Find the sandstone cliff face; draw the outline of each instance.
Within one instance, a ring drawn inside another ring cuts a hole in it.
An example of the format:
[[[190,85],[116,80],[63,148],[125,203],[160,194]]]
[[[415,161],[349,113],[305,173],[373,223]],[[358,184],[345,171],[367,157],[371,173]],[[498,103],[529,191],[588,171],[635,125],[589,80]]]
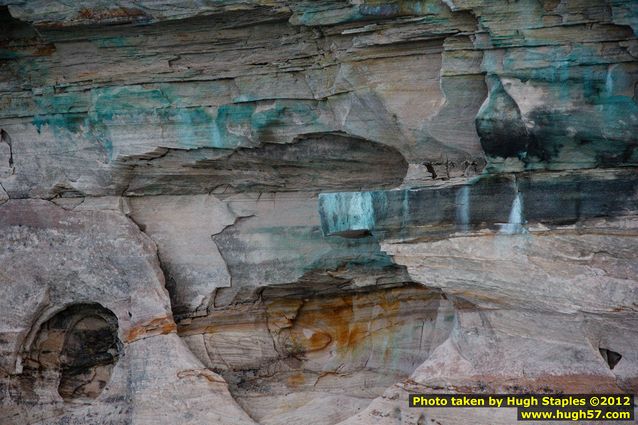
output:
[[[626,0],[468,0],[382,1],[362,0],[100,1],[0,0],[0,423],[7,424],[461,424],[512,424],[516,415],[508,409],[408,409],[409,392],[638,392],[638,87],[638,3]]]

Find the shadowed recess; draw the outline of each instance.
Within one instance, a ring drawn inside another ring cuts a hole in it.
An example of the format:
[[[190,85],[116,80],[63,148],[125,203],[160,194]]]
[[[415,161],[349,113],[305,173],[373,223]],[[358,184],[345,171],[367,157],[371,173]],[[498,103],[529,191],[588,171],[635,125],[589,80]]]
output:
[[[601,355],[610,368],[610,370],[613,370],[615,366],[619,363],[622,358],[621,354],[611,350],[604,348],[599,348],[599,351]]]
[[[168,150],[155,159],[140,158],[130,159],[122,162],[126,169],[121,174],[128,177],[128,185],[125,193],[129,195],[206,193],[216,189],[227,192],[319,190],[343,190],[365,188],[390,188],[400,185],[407,171],[407,162],[397,149],[365,139],[334,133],[320,133],[300,136],[291,144],[265,144],[256,148],[241,148],[234,151],[205,148],[187,151],[174,149]]]
[[[313,280],[267,288],[262,292],[259,303],[213,310],[207,316],[190,319],[178,325],[178,332],[203,362],[225,378],[234,397],[253,419],[264,425],[278,425],[290,423],[301,423],[317,409],[322,411],[321,418],[313,418],[313,424],[328,425],[337,423],[361,411],[390,385],[409,376],[449,334],[453,320],[453,307],[440,292],[407,282],[372,288],[348,288],[349,282],[344,281],[337,285],[333,282]]]
[[[42,325],[34,341],[25,363],[25,374],[43,382],[45,388],[57,387],[57,392],[66,401],[85,401],[97,398],[110,380],[111,372],[122,352],[122,345],[117,336],[118,323],[114,313],[100,305],[92,303],[74,305],[58,313]]]

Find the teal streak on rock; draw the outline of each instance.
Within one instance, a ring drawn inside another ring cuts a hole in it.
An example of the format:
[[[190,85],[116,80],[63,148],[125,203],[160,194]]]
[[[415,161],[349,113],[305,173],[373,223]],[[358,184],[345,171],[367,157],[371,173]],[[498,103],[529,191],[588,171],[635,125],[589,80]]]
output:
[[[180,144],[185,148],[194,148],[203,146],[212,147],[222,147],[218,128],[214,119],[204,108],[200,107],[188,108],[164,109],[157,111],[161,122],[173,123],[176,136]]]
[[[525,225],[529,223],[543,223],[548,225],[571,223],[602,215],[611,217],[628,215],[636,210],[635,195],[638,183],[633,169],[617,169],[604,178],[595,173],[583,172],[570,174],[552,173],[521,173],[514,177],[485,175],[471,183],[471,187],[432,187],[406,190],[409,194],[409,213],[405,213],[405,190],[394,190],[354,193],[350,192],[324,193],[319,196],[319,211],[324,235],[360,237],[364,229],[379,239],[415,237],[419,238],[427,235],[438,238],[458,232],[459,226],[467,222],[472,229],[484,229],[499,230],[505,234],[526,232]]]
[[[381,251],[378,242],[375,237],[371,236],[353,239],[349,238],[321,238],[321,240],[316,240],[315,243],[323,242],[328,244],[325,249],[314,253],[311,257],[307,257],[302,264],[305,272],[316,270],[327,270],[336,269],[342,266],[353,267],[363,267],[370,270],[377,270],[394,266],[392,259],[385,253]],[[298,247],[303,245],[298,244],[290,248],[298,251]],[[303,241],[307,244],[313,242]]]
[[[409,200],[409,196],[410,192],[406,189],[403,194],[402,209],[402,228],[407,228],[410,219],[409,212],[410,205]]]
[[[373,205],[372,193],[368,192],[352,192],[348,193],[329,193],[319,195],[319,201],[321,210],[330,212],[324,227],[324,234],[331,234],[343,232],[370,231],[374,229],[375,219]]]
[[[0,49],[0,60],[7,60],[16,59],[21,57],[23,56],[14,51],[7,49]]]
[[[470,219],[470,186],[465,185],[457,192],[456,199],[456,219],[457,223],[462,231],[467,231],[469,227]]]
[[[127,86],[125,87],[109,87],[93,89],[90,93],[79,92],[55,94],[50,90],[34,98],[38,112],[31,122],[40,131],[44,125],[51,127],[54,132],[65,139],[72,133],[80,133],[82,129],[94,139],[98,140],[107,150],[108,156],[112,159],[114,142],[110,127],[126,125],[132,126],[143,125],[171,126],[177,141],[185,148],[205,147],[222,148],[234,148],[247,144],[247,138],[241,135],[242,131],[250,133],[255,104],[225,105],[220,107],[216,117],[212,116],[205,107],[175,107],[176,101],[171,94],[157,88],[146,89],[141,86]]]
[[[273,275],[279,272],[277,265],[278,260],[284,262],[303,273],[321,270],[334,270],[343,266],[369,270],[379,270],[389,267],[394,267],[394,263],[388,255],[380,250],[379,244],[375,237],[369,236],[354,239],[338,237],[325,238],[318,226],[294,226],[290,227],[274,226],[253,228],[252,232],[256,237],[249,247],[244,248],[257,252],[264,250],[275,253],[271,266]]]
[[[396,16],[400,14],[401,10],[400,6],[396,4],[388,4],[370,5],[366,5],[364,4],[360,6],[360,10],[361,14],[365,16],[384,17],[392,17]]]
[[[87,114],[80,112],[87,109],[89,104],[88,96],[83,93],[71,92],[73,93],[54,94],[50,87],[41,95],[33,97],[38,113],[32,118],[32,123],[37,129],[39,133],[44,126],[49,126],[56,135],[62,136],[66,132],[75,133],[79,132]]]
[[[570,109],[552,107],[551,103],[526,112],[525,123],[534,125],[524,126],[520,116],[510,116],[506,111],[516,111],[517,105],[509,100],[497,84],[492,85],[490,95],[477,116],[477,129],[490,162],[487,168],[490,172],[502,171],[498,157],[519,157],[526,170],[547,169],[551,170],[613,166],[635,165],[635,135],[638,131],[638,107],[636,103],[633,74],[628,64],[609,65],[609,60],[591,47],[577,44],[567,51],[561,46],[548,47],[542,54],[534,48],[522,53],[523,57],[516,56],[506,57],[503,61],[503,68],[525,82],[556,94],[560,104],[575,105]],[[545,60],[549,66],[523,70],[517,69],[516,64],[521,60],[532,63]],[[484,65],[488,71],[494,70],[497,65],[487,53]],[[500,110],[498,101],[507,100],[510,104]],[[517,152],[502,151],[508,146]],[[502,126],[507,130],[504,134],[498,126]],[[525,144],[516,145],[522,140],[526,140]]]
[[[517,234],[526,233],[526,230],[523,226],[524,221],[523,216],[523,202],[521,193],[517,192],[511,207],[508,223],[503,226],[500,233],[507,234]]]
[[[223,105],[218,108],[215,131],[211,136],[213,143],[213,147],[220,148],[234,148],[239,146],[248,144],[248,134],[242,134],[242,128],[244,132],[250,132],[251,119],[254,113],[256,107],[254,103],[242,103],[240,104],[233,104]]]
[[[128,86],[124,87],[110,87],[95,89],[93,93],[95,101],[94,106],[95,113],[99,116],[107,116],[130,113],[137,114],[147,114],[152,113],[157,109],[170,107],[172,103],[162,91],[158,89],[146,89],[140,86]]]
[[[117,48],[128,47],[130,44],[127,38],[123,36],[114,36],[112,37],[100,38],[94,41],[97,46],[103,48]]]

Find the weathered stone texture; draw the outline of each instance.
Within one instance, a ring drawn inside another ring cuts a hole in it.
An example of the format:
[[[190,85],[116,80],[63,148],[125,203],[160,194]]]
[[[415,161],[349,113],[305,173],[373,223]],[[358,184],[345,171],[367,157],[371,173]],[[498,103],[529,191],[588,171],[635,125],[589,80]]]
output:
[[[629,0],[338,0],[124,1],[0,0],[0,424],[337,424],[513,424],[516,415],[508,409],[408,409],[409,392],[638,392],[638,233],[638,4]]]

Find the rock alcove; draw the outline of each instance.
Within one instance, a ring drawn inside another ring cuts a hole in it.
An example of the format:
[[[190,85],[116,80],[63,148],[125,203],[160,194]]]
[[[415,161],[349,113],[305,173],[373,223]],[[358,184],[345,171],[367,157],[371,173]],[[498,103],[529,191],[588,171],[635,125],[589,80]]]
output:
[[[66,402],[85,402],[97,398],[109,381],[113,369],[122,353],[122,345],[117,335],[118,321],[112,312],[98,304],[90,303],[72,305],[59,312],[42,324],[24,361],[24,375],[38,382],[34,386],[40,385],[50,390],[54,387],[59,396]]]

